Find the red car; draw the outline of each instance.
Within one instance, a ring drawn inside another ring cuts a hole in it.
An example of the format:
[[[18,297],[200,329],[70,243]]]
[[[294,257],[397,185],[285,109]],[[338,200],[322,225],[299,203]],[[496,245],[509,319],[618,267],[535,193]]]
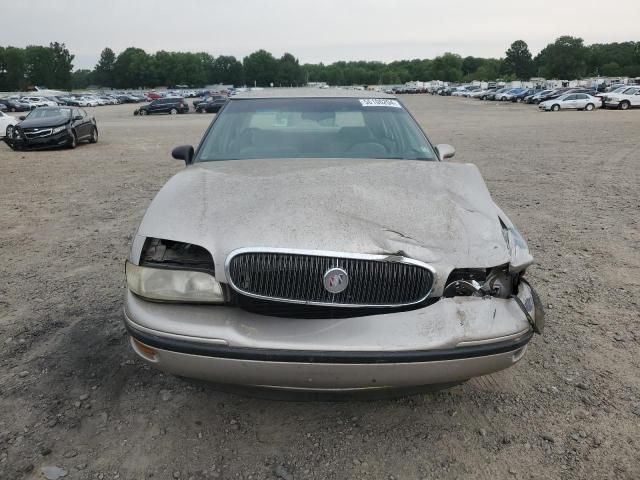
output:
[[[149,99],[154,100],[158,99],[163,98],[159,93],[155,92],[148,92],[146,95]]]

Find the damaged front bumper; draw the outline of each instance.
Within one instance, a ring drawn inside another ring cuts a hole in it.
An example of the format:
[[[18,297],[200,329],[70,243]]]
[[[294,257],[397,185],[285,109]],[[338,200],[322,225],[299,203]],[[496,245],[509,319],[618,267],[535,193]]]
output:
[[[427,307],[413,310],[360,317],[317,319],[297,319],[266,316],[229,306],[182,305],[148,302],[128,292],[125,305],[125,321],[136,353],[156,367],[173,374],[222,383],[285,389],[337,391],[407,387],[456,382],[508,368],[521,359],[534,332],[542,329],[543,315],[534,291],[523,281],[516,298],[479,297],[473,296],[442,298]]]
[[[16,129],[12,131],[12,135],[6,135],[3,139],[12,150],[35,150],[67,146],[71,141],[72,137],[68,130],[64,130],[58,133],[41,137],[33,138],[27,138],[24,133]]]

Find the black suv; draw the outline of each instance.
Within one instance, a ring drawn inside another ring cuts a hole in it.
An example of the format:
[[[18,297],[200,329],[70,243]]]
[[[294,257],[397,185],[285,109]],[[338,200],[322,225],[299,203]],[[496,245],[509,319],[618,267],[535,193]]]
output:
[[[221,98],[217,98],[206,101],[201,102],[197,105],[196,110],[197,113],[216,113],[225,105],[227,101],[226,96]]]
[[[134,114],[145,115],[149,114],[162,113],[176,114],[179,113],[186,113],[189,111],[189,107],[183,98],[178,97],[165,98],[154,100],[149,104],[141,106]]]

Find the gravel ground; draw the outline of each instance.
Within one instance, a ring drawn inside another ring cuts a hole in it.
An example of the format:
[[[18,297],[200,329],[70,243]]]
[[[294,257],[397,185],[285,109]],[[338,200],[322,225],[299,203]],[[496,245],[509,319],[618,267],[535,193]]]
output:
[[[528,274],[548,309],[545,335],[535,337],[525,358],[514,368],[442,392],[367,402],[282,402],[221,392],[208,385],[167,376],[143,365],[130,351],[122,322],[123,266],[132,233],[157,189],[183,166],[168,155],[175,144],[197,143],[211,115],[133,117],[131,105],[92,109],[100,128],[100,143],[71,150],[20,153],[0,144],[0,479],[34,478],[103,479],[317,479],[512,478],[517,479],[638,478],[640,474],[640,358],[639,309],[640,113],[611,111],[542,113],[532,106],[415,95],[403,99],[436,143],[452,143],[459,151],[454,161],[478,164],[496,201],[516,223],[529,242],[537,263]]]

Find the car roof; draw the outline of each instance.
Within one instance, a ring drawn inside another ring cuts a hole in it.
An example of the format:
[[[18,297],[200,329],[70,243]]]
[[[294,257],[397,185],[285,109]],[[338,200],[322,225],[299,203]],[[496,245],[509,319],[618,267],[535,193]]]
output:
[[[396,96],[385,92],[361,90],[334,88],[323,89],[315,88],[266,88],[262,90],[254,90],[243,92],[239,92],[234,96],[229,99],[282,98],[396,98]]]

